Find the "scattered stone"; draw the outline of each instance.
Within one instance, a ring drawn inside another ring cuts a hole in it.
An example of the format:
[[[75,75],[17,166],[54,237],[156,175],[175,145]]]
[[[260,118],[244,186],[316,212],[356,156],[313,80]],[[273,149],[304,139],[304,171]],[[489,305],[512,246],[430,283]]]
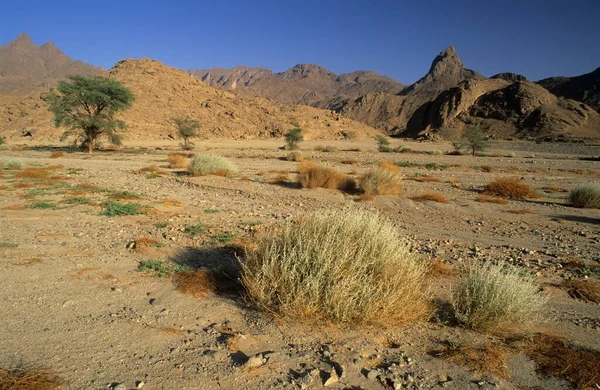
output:
[[[245,362],[244,367],[250,369],[259,367],[266,363],[266,359],[264,358],[262,352],[251,357]]]
[[[112,390],[127,390],[127,386],[126,385],[122,383],[117,383],[119,384],[115,384],[112,386]]]
[[[332,370],[331,373],[327,373],[328,376],[323,383],[323,386],[327,387],[331,386],[339,381],[339,378],[335,370]]]
[[[377,379],[381,374],[382,373],[377,370],[371,370],[366,374],[367,379],[372,380],[377,380]]]
[[[141,381],[136,381],[136,388],[141,389],[145,384],[145,382]]]

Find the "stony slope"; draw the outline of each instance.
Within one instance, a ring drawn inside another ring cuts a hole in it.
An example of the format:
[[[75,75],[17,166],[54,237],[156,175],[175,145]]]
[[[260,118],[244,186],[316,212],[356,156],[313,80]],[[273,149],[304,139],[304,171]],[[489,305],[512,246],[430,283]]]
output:
[[[239,94],[269,98],[284,104],[298,104],[309,105],[321,108],[331,108],[339,104],[343,100],[356,98],[364,94],[372,92],[380,92],[397,93],[405,87],[393,79],[380,75],[375,72],[359,71],[343,74],[337,74],[317,65],[309,64],[299,64],[284,72],[275,73],[268,69],[260,68],[237,67],[230,69],[217,68],[206,70],[196,70],[191,73],[209,85],[218,88],[233,91]]]
[[[600,137],[600,115],[587,105],[576,101],[557,97],[538,85],[527,81],[512,82],[501,78],[482,80],[468,80],[442,93],[433,101],[422,106],[408,122],[406,136],[414,136],[425,133],[436,133],[446,138],[453,138],[459,135],[466,124],[479,124],[492,138],[503,138],[515,136],[537,138],[551,136]]]
[[[290,106],[278,104],[262,98],[240,96],[210,87],[184,71],[168,67],[157,61],[146,59],[121,61],[104,74],[119,81],[132,90],[136,97],[133,106],[121,116],[130,127],[125,139],[165,139],[175,131],[170,119],[179,116],[189,116],[199,120],[201,124],[200,133],[202,137],[213,138],[247,139],[277,137],[294,127],[302,127],[308,139],[328,139],[350,137],[372,137],[377,131],[366,125],[341,117],[337,113],[306,106]],[[9,137],[18,137],[23,129],[38,128],[36,137],[44,139],[56,139],[62,130],[52,128],[52,118],[38,92],[21,99],[0,96],[0,132]]]
[[[582,75],[574,77],[554,77],[541,80],[537,83],[545,88],[555,95],[583,102],[600,112],[600,67],[592,72]]]
[[[91,75],[101,73],[100,69],[80,61],[74,61],[55,46],[51,41],[40,46],[36,45],[26,34],[21,34],[11,43],[0,46],[0,93],[25,93],[30,92],[38,87],[43,87],[51,85],[68,74],[74,74]]]

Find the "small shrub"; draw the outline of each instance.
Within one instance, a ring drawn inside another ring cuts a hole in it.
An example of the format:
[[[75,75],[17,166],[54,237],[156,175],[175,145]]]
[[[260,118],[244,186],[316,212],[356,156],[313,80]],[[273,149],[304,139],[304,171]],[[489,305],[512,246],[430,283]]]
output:
[[[339,152],[339,148],[329,145],[327,145],[323,150],[323,152]]]
[[[138,174],[143,173],[152,173],[157,174],[162,173],[161,169],[160,169],[156,163],[155,163],[148,166],[135,170],[134,172]]]
[[[50,154],[50,158],[55,159],[60,158],[64,156],[64,153],[59,151],[55,151],[57,152],[53,152]]]
[[[435,149],[433,150],[428,150],[426,153],[426,154],[431,155],[437,155],[435,156],[443,155],[443,152],[441,150]]]
[[[77,205],[90,204],[91,200],[89,198],[81,197],[73,197],[65,200],[64,203],[65,203],[73,205]]]
[[[398,233],[395,227],[378,214],[361,210],[318,211],[294,222],[285,223],[281,228],[264,235],[255,249],[248,249],[242,263],[242,282],[250,301],[266,310],[284,315],[308,320],[315,319],[340,324],[376,323],[383,324],[395,324],[415,321],[429,314],[428,296],[424,291],[423,284],[427,270],[424,262],[415,254],[410,251],[407,243]]]
[[[504,263],[494,264],[489,263],[473,263],[464,267],[461,272],[457,286],[452,290],[451,299],[456,318],[460,322],[473,328],[490,329],[509,324],[520,325],[528,325],[539,321],[543,316],[544,307],[548,299],[546,295],[539,292],[539,287],[532,276],[522,274],[518,269]]]
[[[540,196],[527,185],[523,183],[517,178],[500,178],[489,183],[484,187],[483,194],[518,200],[529,198],[536,198]]]
[[[380,166],[370,170],[361,178],[360,185],[365,195],[399,195],[402,191],[401,178],[396,171],[385,168],[380,165]],[[397,166],[391,164],[391,166],[399,170]]]
[[[493,171],[493,168],[491,166],[487,165],[484,165],[480,167],[480,168],[482,172],[486,172],[488,173]]]
[[[412,151],[413,150],[409,147],[405,146],[399,146],[395,148],[392,150],[396,153],[407,153]]]
[[[464,149],[467,149],[471,151],[473,156],[475,156],[477,152],[481,152],[488,148],[487,140],[487,136],[481,128],[477,126],[470,126],[465,129],[462,139],[452,142],[456,152],[460,152]]]
[[[589,185],[577,188],[573,190],[569,193],[569,198],[570,202],[574,207],[581,208],[600,208],[600,185],[596,184],[594,185]]]
[[[378,167],[382,168],[396,174],[400,174],[400,167],[397,165],[389,161],[383,161],[378,164]]]
[[[105,205],[105,210],[100,214],[106,216],[126,216],[142,214],[143,212],[139,203],[122,203],[115,201],[108,200]]]
[[[189,162],[188,168],[188,172],[193,176],[215,175],[220,176],[231,177],[237,175],[238,169],[233,162],[221,156],[215,155],[198,155]]]
[[[431,191],[433,192],[428,192],[420,195],[409,198],[415,201],[431,201],[441,203],[450,203],[450,202],[443,194],[436,192]]]
[[[0,248],[13,248],[18,247],[18,244],[9,242],[0,241]]]
[[[354,191],[356,187],[356,183],[353,179],[334,169],[321,166],[307,161],[304,161],[298,164],[299,180],[300,185],[304,188],[318,188],[337,189],[348,192]]]
[[[146,236],[142,236],[133,241],[133,244],[131,248],[137,252],[141,252],[150,247],[156,247],[160,246],[160,241],[152,237]]]
[[[210,293],[216,290],[216,285],[213,275],[206,269],[200,269],[195,271],[191,270],[177,273],[173,276],[173,281],[178,291],[184,294],[190,295],[197,298],[204,298]]]
[[[398,167],[410,168],[411,167],[417,167],[421,165],[419,163],[404,161],[399,161],[395,163]]]
[[[168,155],[168,158],[169,168],[180,169],[186,169],[188,166],[188,160],[184,155],[177,153],[172,153]]]
[[[217,242],[220,243],[227,243],[233,241],[236,237],[237,239],[237,234],[233,232],[228,232],[224,233],[218,234],[212,238]]]
[[[294,128],[286,133],[285,136],[285,140],[287,145],[287,149],[289,150],[293,150],[298,148],[298,143],[302,142],[304,139],[301,128]]]
[[[305,160],[305,159],[302,153],[297,151],[293,151],[288,154],[286,158],[287,161],[298,162]]]
[[[204,232],[205,230],[204,226],[200,225],[191,225],[184,228],[184,232],[185,232],[191,235],[192,237],[198,234],[200,234]]]
[[[56,205],[48,202],[37,202],[30,204],[28,207],[32,209],[55,209],[56,207]]]
[[[390,144],[390,142],[386,136],[381,134],[377,134],[375,138],[378,144],[378,150],[381,152],[390,152],[393,150]]]
[[[164,277],[169,276],[175,273],[182,272],[189,270],[189,267],[184,266],[175,264],[161,260],[144,260],[139,262],[137,269],[137,272],[151,274],[157,277]]]
[[[155,224],[154,226],[158,229],[163,229],[167,227],[169,222],[161,221],[156,223]]]

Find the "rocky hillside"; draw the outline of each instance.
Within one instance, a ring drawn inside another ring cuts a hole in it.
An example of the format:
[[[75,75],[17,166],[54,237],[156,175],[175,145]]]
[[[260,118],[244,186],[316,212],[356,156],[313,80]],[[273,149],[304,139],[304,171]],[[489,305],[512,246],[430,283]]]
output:
[[[600,113],[600,67],[592,72],[582,75],[574,77],[555,77],[544,79],[537,82],[542,86],[557,96],[575,100],[585,103]]]
[[[472,124],[479,125],[493,138],[503,138],[515,136],[532,138],[573,136],[578,137],[600,137],[600,115],[587,105],[576,101],[557,97],[538,85],[527,81],[507,81],[505,77],[484,80],[468,80],[442,93],[433,101],[425,104],[412,116],[407,125],[406,136],[415,136],[426,133],[434,133],[446,138],[458,137],[465,125]]]
[[[0,46],[0,93],[27,93],[39,87],[47,87],[54,84],[58,80],[69,74],[91,75],[100,73],[101,69],[80,61],[74,61],[55,46],[51,41],[40,46],[36,45],[26,34],[22,34],[9,44]]]
[[[299,64],[281,73],[275,73],[268,69],[258,68],[236,67],[232,69],[217,68],[206,70],[194,70],[191,74],[213,87],[233,91],[243,95],[265,97],[286,104],[297,104],[308,105],[321,108],[331,108],[346,99],[353,99],[370,92],[385,92],[394,94],[402,90],[404,86],[393,79],[368,71],[360,71],[344,74],[337,74],[317,65],[307,64]]]
[[[302,127],[307,139],[329,139],[351,137],[371,137],[378,131],[368,126],[340,116],[332,111],[305,106],[291,106],[275,103],[263,98],[240,96],[210,87],[184,71],[168,67],[158,61],[143,59],[120,61],[104,75],[120,81],[134,92],[136,99],[133,106],[121,116],[130,128],[125,139],[165,139],[176,131],[170,119],[179,116],[189,116],[199,120],[201,124],[200,135],[207,138],[247,139],[277,137],[294,127]],[[9,137],[18,137],[24,129],[37,128],[36,137],[43,139],[57,139],[62,130],[52,128],[52,117],[38,93],[22,99],[0,97],[0,133]]]
[[[344,116],[372,125],[392,134],[400,134],[404,131],[408,122],[414,113],[424,104],[433,100],[442,92],[457,85],[462,81],[473,79],[477,80],[484,79],[482,75],[466,68],[460,59],[454,47],[450,46],[435,57],[427,74],[415,83],[409,86],[396,95],[388,94],[367,94],[356,99],[343,102],[337,109]]]

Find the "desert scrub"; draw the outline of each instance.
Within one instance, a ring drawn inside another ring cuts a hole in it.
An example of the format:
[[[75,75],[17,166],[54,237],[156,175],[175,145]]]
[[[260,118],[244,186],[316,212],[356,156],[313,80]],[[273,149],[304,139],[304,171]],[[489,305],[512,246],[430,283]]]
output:
[[[365,195],[399,195],[402,191],[401,178],[398,173],[399,168],[395,165],[390,165],[396,169],[395,171],[382,163],[380,166],[370,170],[361,178],[360,185]]]
[[[305,159],[302,153],[298,151],[293,151],[288,154],[286,158],[287,161],[298,162],[305,160]]]
[[[493,329],[506,324],[519,325],[528,325],[540,321],[543,317],[543,311],[548,298],[545,294],[541,293],[533,276],[524,273],[516,268],[505,263],[494,264],[489,262],[486,263],[472,263],[463,267],[458,283],[451,291],[451,302],[458,321],[472,328],[487,329]]]
[[[169,168],[182,168],[184,169],[188,167],[188,160],[185,155],[184,155],[177,153],[173,153],[169,154],[167,159],[169,164]]]
[[[108,200],[105,205],[105,210],[100,214],[106,216],[125,216],[143,214],[142,206],[138,203],[124,203]]]
[[[600,208],[600,184],[593,184],[595,185],[590,185],[579,187],[569,192],[569,197],[570,202],[574,207],[583,208]]]
[[[319,211],[283,225],[265,235],[254,248],[248,249],[242,262],[242,282],[250,301],[265,310],[286,316],[307,320],[315,319],[340,324],[376,323],[381,324],[395,324],[411,322],[427,317],[429,310],[428,296],[423,285],[427,269],[419,257],[410,251],[407,243],[398,233],[394,226],[379,214],[358,209],[353,210]]]
[[[356,184],[354,180],[346,175],[332,168],[325,167],[306,161],[304,161],[298,164],[298,181],[303,188],[317,188],[338,189],[347,192],[351,192],[355,190]]]
[[[216,175],[230,177],[237,175],[238,170],[234,163],[224,157],[216,155],[199,155],[191,159],[188,165],[188,172],[193,176]]]
[[[522,200],[528,198],[536,198],[540,196],[527,185],[523,183],[517,178],[512,178],[509,177],[505,178],[500,178],[489,183],[484,187],[483,194],[518,200]]]
[[[139,262],[137,269],[137,272],[151,274],[157,277],[164,277],[169,276],[175,273],[182,272],[191,270],[190,268],[185,266],[176,264],[162,260],[144,260]]]

